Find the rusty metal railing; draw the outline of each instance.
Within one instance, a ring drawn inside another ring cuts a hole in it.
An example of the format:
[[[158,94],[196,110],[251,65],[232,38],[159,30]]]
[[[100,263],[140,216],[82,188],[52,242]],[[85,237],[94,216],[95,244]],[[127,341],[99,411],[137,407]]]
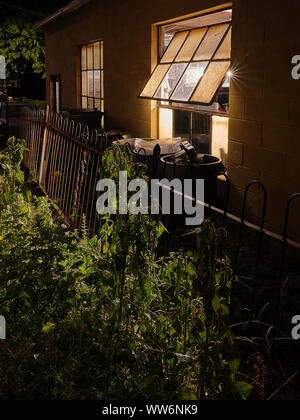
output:
[[[80,229],[85,216],[87,230],[93,235],[98,229],[98,219],[96,211],[96,186],[103,153],[108,145],[108,141],[105,132],[90,129],[46,110],[28,113],[20,124],[20,135],[27,140],[27,150],[24,157],[24,163],[31,175],[38,183],[41,189],[52,199],[56,200],[60,210],[74,228]],[[232,189],[228,176],[223,173],[219,173],[214,176],[225,178],[223,184],[223,209],[216,201],[216,190],[210,198],[209,204],[205,204],[206,214],[225,227],[237,226],[237,233],[232,257],[234,270],[236,274],[240,275],[241,250],[243,242],[247,241],[246,231],[254,234],[256,238],[253,244],[253,262],[251,266],[252,290],[252,304],[254,310],[257,299],[257,288],[264,260],[263,255],[267,246],[264,241],[270,240],[279,246],[278,271],[278,278],[275,282],[278,289],[278,301],[276,307],[280,309],[282,285],[286,276],[286,265],[289,249],[300,251],[300,243],[289,238],[288,230],[289,226],[291,209],[296,203],[300,197],[299,193],[291,196],[287,203],[282,233],[275,233],[266,228],[266,213],[268,202],[268,194],[263,184],[259,181],[252,181],[246,187],[242,201],[241,216],[232,213],[229,209],[230,196]],[[254,187],[262,192],[262,207],[257,223],[247,220],[248,198],[250,191]]]
[[[50,113],[48,109],[44,112],[40,111],[27,113],[24,117],[24,125],[21,135],[26,139],[28,151],[25,152],[24,163],[33,179],[38,183],[43,192],[56,202],[61,212],[71,224],[73,228],[81,228],[84,217],[86,221],[86,227],[93,235],[96,231],[98,220],[96,210],[96,187],[98,174],[103,152],[107,146],[107,136],[103,131],[90,130],[87,126],[83,126],[56,114]]]

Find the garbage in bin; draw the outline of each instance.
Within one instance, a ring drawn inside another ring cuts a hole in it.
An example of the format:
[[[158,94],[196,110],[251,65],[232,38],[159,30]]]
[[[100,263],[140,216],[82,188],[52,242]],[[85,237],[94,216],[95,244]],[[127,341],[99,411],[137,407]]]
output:
[[[174,155],[165,156],[161,158],[162,173],[164,177],[170,180],[177,178],[183,181],[186,179],[192,179],[195,184],[196,179],[203,179],[205,186],[205,199],[206,203],[211,204],[215,197],[217,190],[217,174],[225,173],[226,169],[221,160],[217,157],[205,154],[198,154],[189,142],[184,142],[182,145],[182,151]]]
[[[160,150],[160,156],[174,155],[181,150],[181,137],[176,138],[172,138],[157,140],[159,139],[145,138],[138,138],[124,139],[119,141],[119,143],[124,145],[128,144],[130,147],[136,161],[147,165],[150,172],[153,164],[153,156],[155,147],[159,144]]]

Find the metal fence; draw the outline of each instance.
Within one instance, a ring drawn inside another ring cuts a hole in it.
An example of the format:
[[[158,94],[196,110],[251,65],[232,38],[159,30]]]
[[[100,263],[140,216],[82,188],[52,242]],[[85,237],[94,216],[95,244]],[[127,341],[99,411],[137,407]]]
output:
[[[96,212],[96,186],[103,153],[108,145],[108,139],[104,131],[91,130],[62,117],[47,111],[29,112],[19,123],[19,135],[26,139],[29,151],[25,152],[24,162],[32,178],[36,180],[43,192],[56,201],[61,211],[71,223],[72,227],[80,229],[85,215],[86,225],[92,235],[98,230],[98,218]],[[239,275],[244,272],[250,274],[253,300],[254,306],[257,293],[258,283],[266,263],[265,251],[272,247],[275,258],[274,264],[274,272],[271,276],[276,277],[273,283],[273,300],[280,304],[282,286],[290,268],[288,262],[290,250],[297,253],[294,272],[300,273],[299,257],[300,243],[288,238],[290,215],[292,207],[300,203],[300,193],[292,195],[286,205],[285,220],[280,234],[272,232],[266,228],[266,213],[268,198],[268,193],[260,181],[251,181],[246,188],[243,196],[240,217],[229,211],[231,188],[230,181],[227,175],[223,173],[215,175],[225,177],[223,196],[221,201],[214,197],[210,197],[209,204],[205,204],[207,216],[213,218],[216,223],[228,228],[233,234],[232,242],[234,246],[229,251],[233,262],[234,272]],[[263,199],[260,220],[255,223],[251,222],[246,218],[249,194],[254,187],[261,189]],[[251,254],[251,261],[243,269],[243,249],[246,244],[249,248],[247,252]],[[157,165],[154,158],[152,177],[154,177]]]

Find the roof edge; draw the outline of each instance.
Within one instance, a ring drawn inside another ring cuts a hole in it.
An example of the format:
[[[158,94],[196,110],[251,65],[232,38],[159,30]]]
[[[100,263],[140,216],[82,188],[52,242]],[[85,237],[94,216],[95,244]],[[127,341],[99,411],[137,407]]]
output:
[[[33,30],[38,30],[42,28],[48,24],[54,21],[60,17],[73,12],[91,1],[92,0],[75,0],[70,3],[62,8],[58,10],[40,22],[33,26]]]

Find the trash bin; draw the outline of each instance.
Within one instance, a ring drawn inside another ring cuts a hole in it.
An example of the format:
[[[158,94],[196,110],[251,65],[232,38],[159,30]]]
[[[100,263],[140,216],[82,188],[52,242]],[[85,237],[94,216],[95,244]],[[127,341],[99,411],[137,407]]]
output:
[[[194,151],[194,155],[197,159],[197,161],[191,161],[188,157],[183,154],[178,154],[174,156],[170,155],[161,158],[161,171],[164,177],[170,180],[177,178],[183,181],[189,179],[193,180],[193,191],[195,192],[196,179],[203,179],[205,188],[205,202],[208,204],[213,204],[217,193],[217,175],[221,173],[225,173],[226,169],[221,160],[217,157],[205,154],[198,154]]]
[[[101,123],[104,113],[95,109],[65,109],[60,112],[60,115],[71,120],[72,120],[77,123],[80,123],[87,126],[91,129],[100,129],[101,127]]]

